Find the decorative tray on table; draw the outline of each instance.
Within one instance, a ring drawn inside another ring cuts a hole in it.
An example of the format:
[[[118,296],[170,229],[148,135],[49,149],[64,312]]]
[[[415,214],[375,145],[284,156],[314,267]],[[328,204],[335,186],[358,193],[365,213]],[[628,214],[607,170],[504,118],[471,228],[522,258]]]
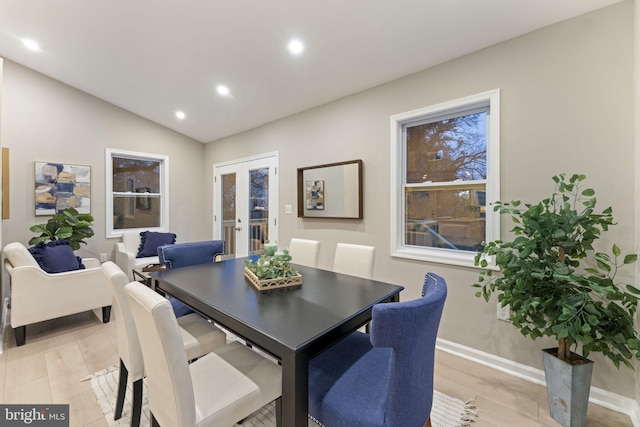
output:
[[[276,252],[276,246],[272,244],[265,244],[265,254],[256,260],[247,259],[244,271],[245,276],[258,290],[262,291],[279,288],[298,286],[302,286],[302,277],[289,263],[292,258],[286,249],[281,252]]]
[[[263,291],[271,289],[295,286],[302,286],[302,277],[297,271],[294,276],[282,278],[260,280],[249,268],[245,267],[245,276],[258,290]]]

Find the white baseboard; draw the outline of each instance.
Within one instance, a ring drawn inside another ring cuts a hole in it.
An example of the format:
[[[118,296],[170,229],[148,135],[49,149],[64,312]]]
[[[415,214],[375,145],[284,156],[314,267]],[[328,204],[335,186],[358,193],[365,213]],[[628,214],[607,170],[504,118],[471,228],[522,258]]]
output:
[[[441,339],[437,339],[436,347],[437,349],[514,376],[540,385],[546,385],[544,371],[497,356],[449,341]],[[632,399],[592,386],[590,393],[590,402],[624,414],[628,415],[633,423],[634,427],[640,427],[640,404]]]

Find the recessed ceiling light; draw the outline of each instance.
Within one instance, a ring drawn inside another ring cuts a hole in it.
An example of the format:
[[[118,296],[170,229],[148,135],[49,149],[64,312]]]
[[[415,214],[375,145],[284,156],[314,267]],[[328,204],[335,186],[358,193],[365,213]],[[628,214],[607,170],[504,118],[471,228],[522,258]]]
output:
[[[34,41],[33,40],[25,39],[23,42],[24,46],[30,50],[35,51],[39,51],[40,49],[39,45]]]
[[[304,46],[302,42],[296,39],[294,39],[288,44],[288,48],[291,53],[296,55],[301,54],[304,50]]]
[[[228,96],[230,93],[230,91],[228,87],[224,85],[218,85],[216,89],[218,93],[219,94],[223,96]]]
[[[175,114],[178,119],[181,120],[185,119],[186,115],[183,111],[177,111]]]

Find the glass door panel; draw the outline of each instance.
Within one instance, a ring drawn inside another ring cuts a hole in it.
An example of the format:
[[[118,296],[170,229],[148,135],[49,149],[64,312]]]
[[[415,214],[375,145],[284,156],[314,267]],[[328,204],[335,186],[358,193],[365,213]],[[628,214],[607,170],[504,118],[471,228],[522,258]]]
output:
[[[277,156],[275,156],[214,167],[214,195],[214,238],[224,239],[226,243],[226,249],[225,258],[241,257],[262,254],[265,242],[277,242],[277,218],[274,214],[277,210],[277,194],[273,193],[276,188],[274,181],[277,163]]]
[[[264,243],[268,242],[269,238],[269,167],[249,171],[249,203],[250,221],[249,225],[250,229],[249,238],[249,255],[263,254]]]
[[[225,256],[235,257],[236,251],[236,174],[234,173],[221,175],[222,195],[222,239],[226,240],[225,251]]]

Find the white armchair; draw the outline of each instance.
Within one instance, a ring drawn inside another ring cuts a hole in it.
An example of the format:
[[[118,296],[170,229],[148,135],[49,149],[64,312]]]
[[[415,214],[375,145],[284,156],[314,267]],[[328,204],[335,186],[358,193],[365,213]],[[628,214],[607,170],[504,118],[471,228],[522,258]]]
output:
[[[26,325],[86,311],[102,308],[103,323],[109,322],[113,295],[110,285],[103,273],[98,260],[94,258],[83,258],[85,269],[53,274],[46,273],[40,266],[22,243],[14,242],[5,246],[4,251],[6,268],[10,276],[10,289],[11,325],[15,332],[16,344],[21,347],[26,341]]]
[[[122,235],[122,241],[116,244],[115,255],[115,261],[122,271],[126,273],[129,281],[133,281],[133,268],[141,268],[150,264],[158,264],[159,260],[158,256],[145,257],[141,258],[136,258],[141,241],[140,231],[125,231]]]

